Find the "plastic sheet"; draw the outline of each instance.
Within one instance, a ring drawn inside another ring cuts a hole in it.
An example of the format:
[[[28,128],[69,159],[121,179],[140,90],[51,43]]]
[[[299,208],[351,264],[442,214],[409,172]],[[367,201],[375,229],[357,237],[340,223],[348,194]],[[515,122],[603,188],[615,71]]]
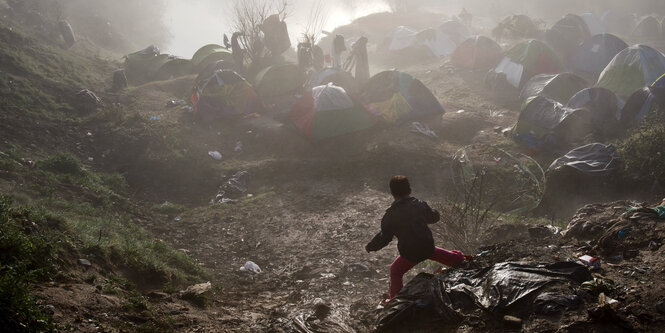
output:
[[[587,175],[602,176],[606,176],[614,171],[619,165],[619,157],[614,146],[610,145],[606,145],[599,143],[592,143],[572,150],[562,157],[555,160],[548,169],[548,172],[556,171],[564,167],[568,167],[573,168]]]
[[[525,301],[547,286],[559,283],[565,284],[571,282],[581,283],[592,279],[589,269],[579,264],[568,262],[560,262],[552,264],[543,264],[511,262],[497,264],[483,269],[471,270],[450,270],[438,275],[422,273],[411,280],[393,300],[387,304],[377,321],[377,330],[381,331],[398,327],[402,324],[409,324],[411,328],[436,324],[436,325],[455,324],[461,320],[463,313],[470,313],[478,308],[499,318],[517,307],[533,306]]]

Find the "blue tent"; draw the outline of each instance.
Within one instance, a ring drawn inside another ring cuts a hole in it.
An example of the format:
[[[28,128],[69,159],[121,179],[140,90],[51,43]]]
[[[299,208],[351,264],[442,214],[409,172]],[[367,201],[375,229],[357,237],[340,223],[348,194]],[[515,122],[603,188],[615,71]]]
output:
[[[624,41],[612,34],[598,34],[587,39],[574,51],[568,60],[569,69],[574,72],[588,74],[593,76],[593,78],[597,78],[614,57],[628,46]]]

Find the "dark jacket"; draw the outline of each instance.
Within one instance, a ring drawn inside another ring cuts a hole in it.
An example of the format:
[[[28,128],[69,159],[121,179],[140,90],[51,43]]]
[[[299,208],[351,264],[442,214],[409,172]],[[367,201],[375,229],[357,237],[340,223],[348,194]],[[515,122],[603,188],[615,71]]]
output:
[[[398,249],[401,256],[410,261],[417,263],[429,258],[434,254],[434,241],[430,230],[427,224],[432,224],[437,222],[440,218],[439,212],[429,207],[427,203],[412,197],[405,197],[397,200],[388,208],[381,222],[381,230],[372,240],[367,246],[367,251],[378,251],[390,243],[395,235],[398,240]]]

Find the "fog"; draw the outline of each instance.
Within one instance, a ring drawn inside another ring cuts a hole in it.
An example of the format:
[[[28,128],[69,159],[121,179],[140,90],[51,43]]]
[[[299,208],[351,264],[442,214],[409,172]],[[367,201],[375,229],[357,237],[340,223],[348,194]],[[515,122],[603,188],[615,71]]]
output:
[[[231,13],[232,1],[204,0],[185,1],[179,0],[167,0],[167,8],[164,18],[164,22],[171,32],[172,38],[169,44],[162,47],[163,51],[185,57],[191,57],[196,50],[205,44],[212,43],[222,44],[223,32],[230,35],[233,19]],[[327,14],[324,29],[331,30],[338,26],[350,23],[354,19],[371,13],[391,10],[385,1],[369,1],[329,0],[323,5]],[[304,30],[311,8],[318,3],[312,0],[295,0],[290,2],[287,10],[289,14],[287,21],[292,42],[293,44]]]

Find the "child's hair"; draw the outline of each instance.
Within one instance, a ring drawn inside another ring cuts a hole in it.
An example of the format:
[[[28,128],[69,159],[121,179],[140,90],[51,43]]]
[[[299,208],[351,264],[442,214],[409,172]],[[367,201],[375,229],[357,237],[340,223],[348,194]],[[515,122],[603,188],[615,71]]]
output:
[[[391,192],[393,196],[398,197],[406,196],[411,194],[411,189],[409,181],[407,177],[402,175],[396,175],[391,178],[389,185]]]

